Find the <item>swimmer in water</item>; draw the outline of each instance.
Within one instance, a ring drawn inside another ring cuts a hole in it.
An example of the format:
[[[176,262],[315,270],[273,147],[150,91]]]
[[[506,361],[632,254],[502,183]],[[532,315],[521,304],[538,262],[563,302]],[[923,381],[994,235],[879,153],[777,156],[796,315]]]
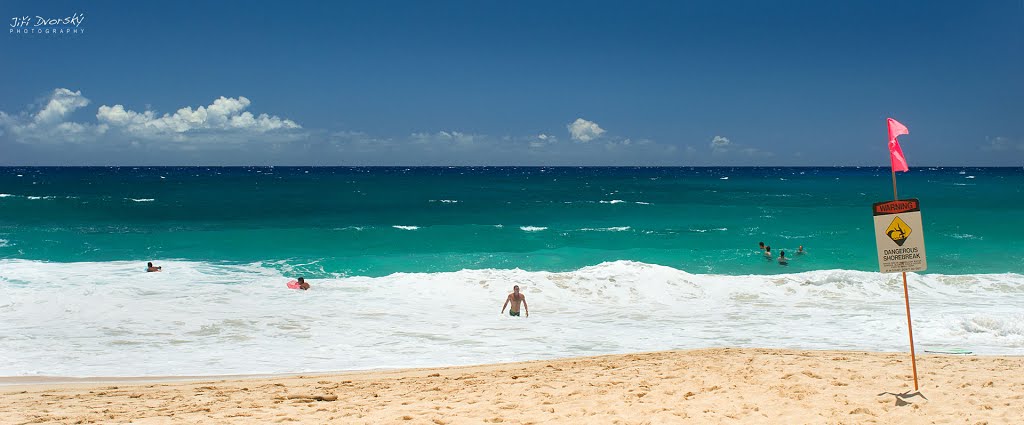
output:
[[[146,272],[158,272],[162,271],[162,266],[160,266],[154,267],[154,266],[152,262],[148,262],[147,265]]]
[[[520,304],[521,302],[525,310],[525,317],[529,317],[528,308],[524,294],[520,293],[520,289],[518,285],[513,286],[513,293],[509,294],[502,308],[501,314],[504,314],[505,309],[511,302],[510,316],[516,317],[520,316]]]
[[[297,281],[299,285],[299,289],[303,290],[307,290],[310,289],[310,285],[304,280],[304,277],[298,277]]]
[[[778,259],[778,263],[781,265],[788,265],[788,261],[785,256],[785,251],[780,251],[780,253]]]
[[[798,250],[796,253],[797,255],[801,255],[807,253],[804,250],[802,245],[801,244],[798,248]]]
[[[768,259],[772,259],[771,248],[770,246],[766,246],[764,252],[764,256]]]
[[[759,248],[762,252],[763,251],[765,250],[765,246],[764,242],[759,242]]]

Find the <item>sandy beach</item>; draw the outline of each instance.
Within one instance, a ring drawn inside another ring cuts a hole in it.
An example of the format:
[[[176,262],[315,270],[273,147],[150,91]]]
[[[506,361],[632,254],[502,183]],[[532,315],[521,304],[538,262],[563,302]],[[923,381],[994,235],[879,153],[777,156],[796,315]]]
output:
[[[908,354],[725,348],[605,356],[478,366],[255,378],[207,378],[184,381],[143,381],[10,384],[0,387],[0,422],[6,424],[51,423],[191,423],[202,424],[251,423],[462,424],[497,423],[663,424],[678,423],[1015,423],[1024,416],[1024,357],[925,355],[918,358],[921,392],[914,394]]]

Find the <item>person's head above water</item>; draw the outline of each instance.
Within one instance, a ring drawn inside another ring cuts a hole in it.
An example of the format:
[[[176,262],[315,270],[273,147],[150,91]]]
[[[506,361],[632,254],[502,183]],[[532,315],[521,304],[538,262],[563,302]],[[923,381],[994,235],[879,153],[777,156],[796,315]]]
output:
[[[765,247],[765,246],[764,242],[759,242],[759,248],[763,250]]]
[[[785,257],[785,251],[780,251],[779,256],[781,257],[779,258]]]
[[[765,249],[766,252],[770,252],[771,251],[771,247],[770,246],[766,246]]]
[[[151,267],[149,268],[153,267],[153,263],[152,262],[148,262],[147,265],[147,267]]]
[[[300,289],[305,290],[309,290],[310,286],[306,281],[305,283],[304,277],[299,277],[297,280]]]

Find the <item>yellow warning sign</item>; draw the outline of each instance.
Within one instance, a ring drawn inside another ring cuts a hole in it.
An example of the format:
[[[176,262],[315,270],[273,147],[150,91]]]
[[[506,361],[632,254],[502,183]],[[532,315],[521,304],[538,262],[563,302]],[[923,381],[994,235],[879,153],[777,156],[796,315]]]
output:
[[[899,246],[903,246],[904,243],[913,231],[911,227],[898,216],[896,216],[885,230],[885,235]]]
[[[927,269],[925,254],[924,233],[918,199],[904,199],[877,203],[873,204],[873,220],[879,266],[879,270],[884,273],[897,272],[922,271]]]

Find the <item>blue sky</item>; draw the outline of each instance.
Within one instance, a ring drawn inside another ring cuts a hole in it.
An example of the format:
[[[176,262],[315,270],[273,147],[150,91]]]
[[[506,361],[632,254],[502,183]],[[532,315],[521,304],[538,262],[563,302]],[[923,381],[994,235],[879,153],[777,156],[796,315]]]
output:
[[[911,165],[1024,165],[1024,3],[1017,1],[954,2],[928,1],[878,1],[548,2],[542,1],[382,2],[51,2],[5,1],[0,6],[6,25],[0,41],[0,165],[862,165],[887,165],[885,117],[895,117],[911,129],[900,141]],[[80,34],[11,34],[12,17],[63,17],[84,13]]]

